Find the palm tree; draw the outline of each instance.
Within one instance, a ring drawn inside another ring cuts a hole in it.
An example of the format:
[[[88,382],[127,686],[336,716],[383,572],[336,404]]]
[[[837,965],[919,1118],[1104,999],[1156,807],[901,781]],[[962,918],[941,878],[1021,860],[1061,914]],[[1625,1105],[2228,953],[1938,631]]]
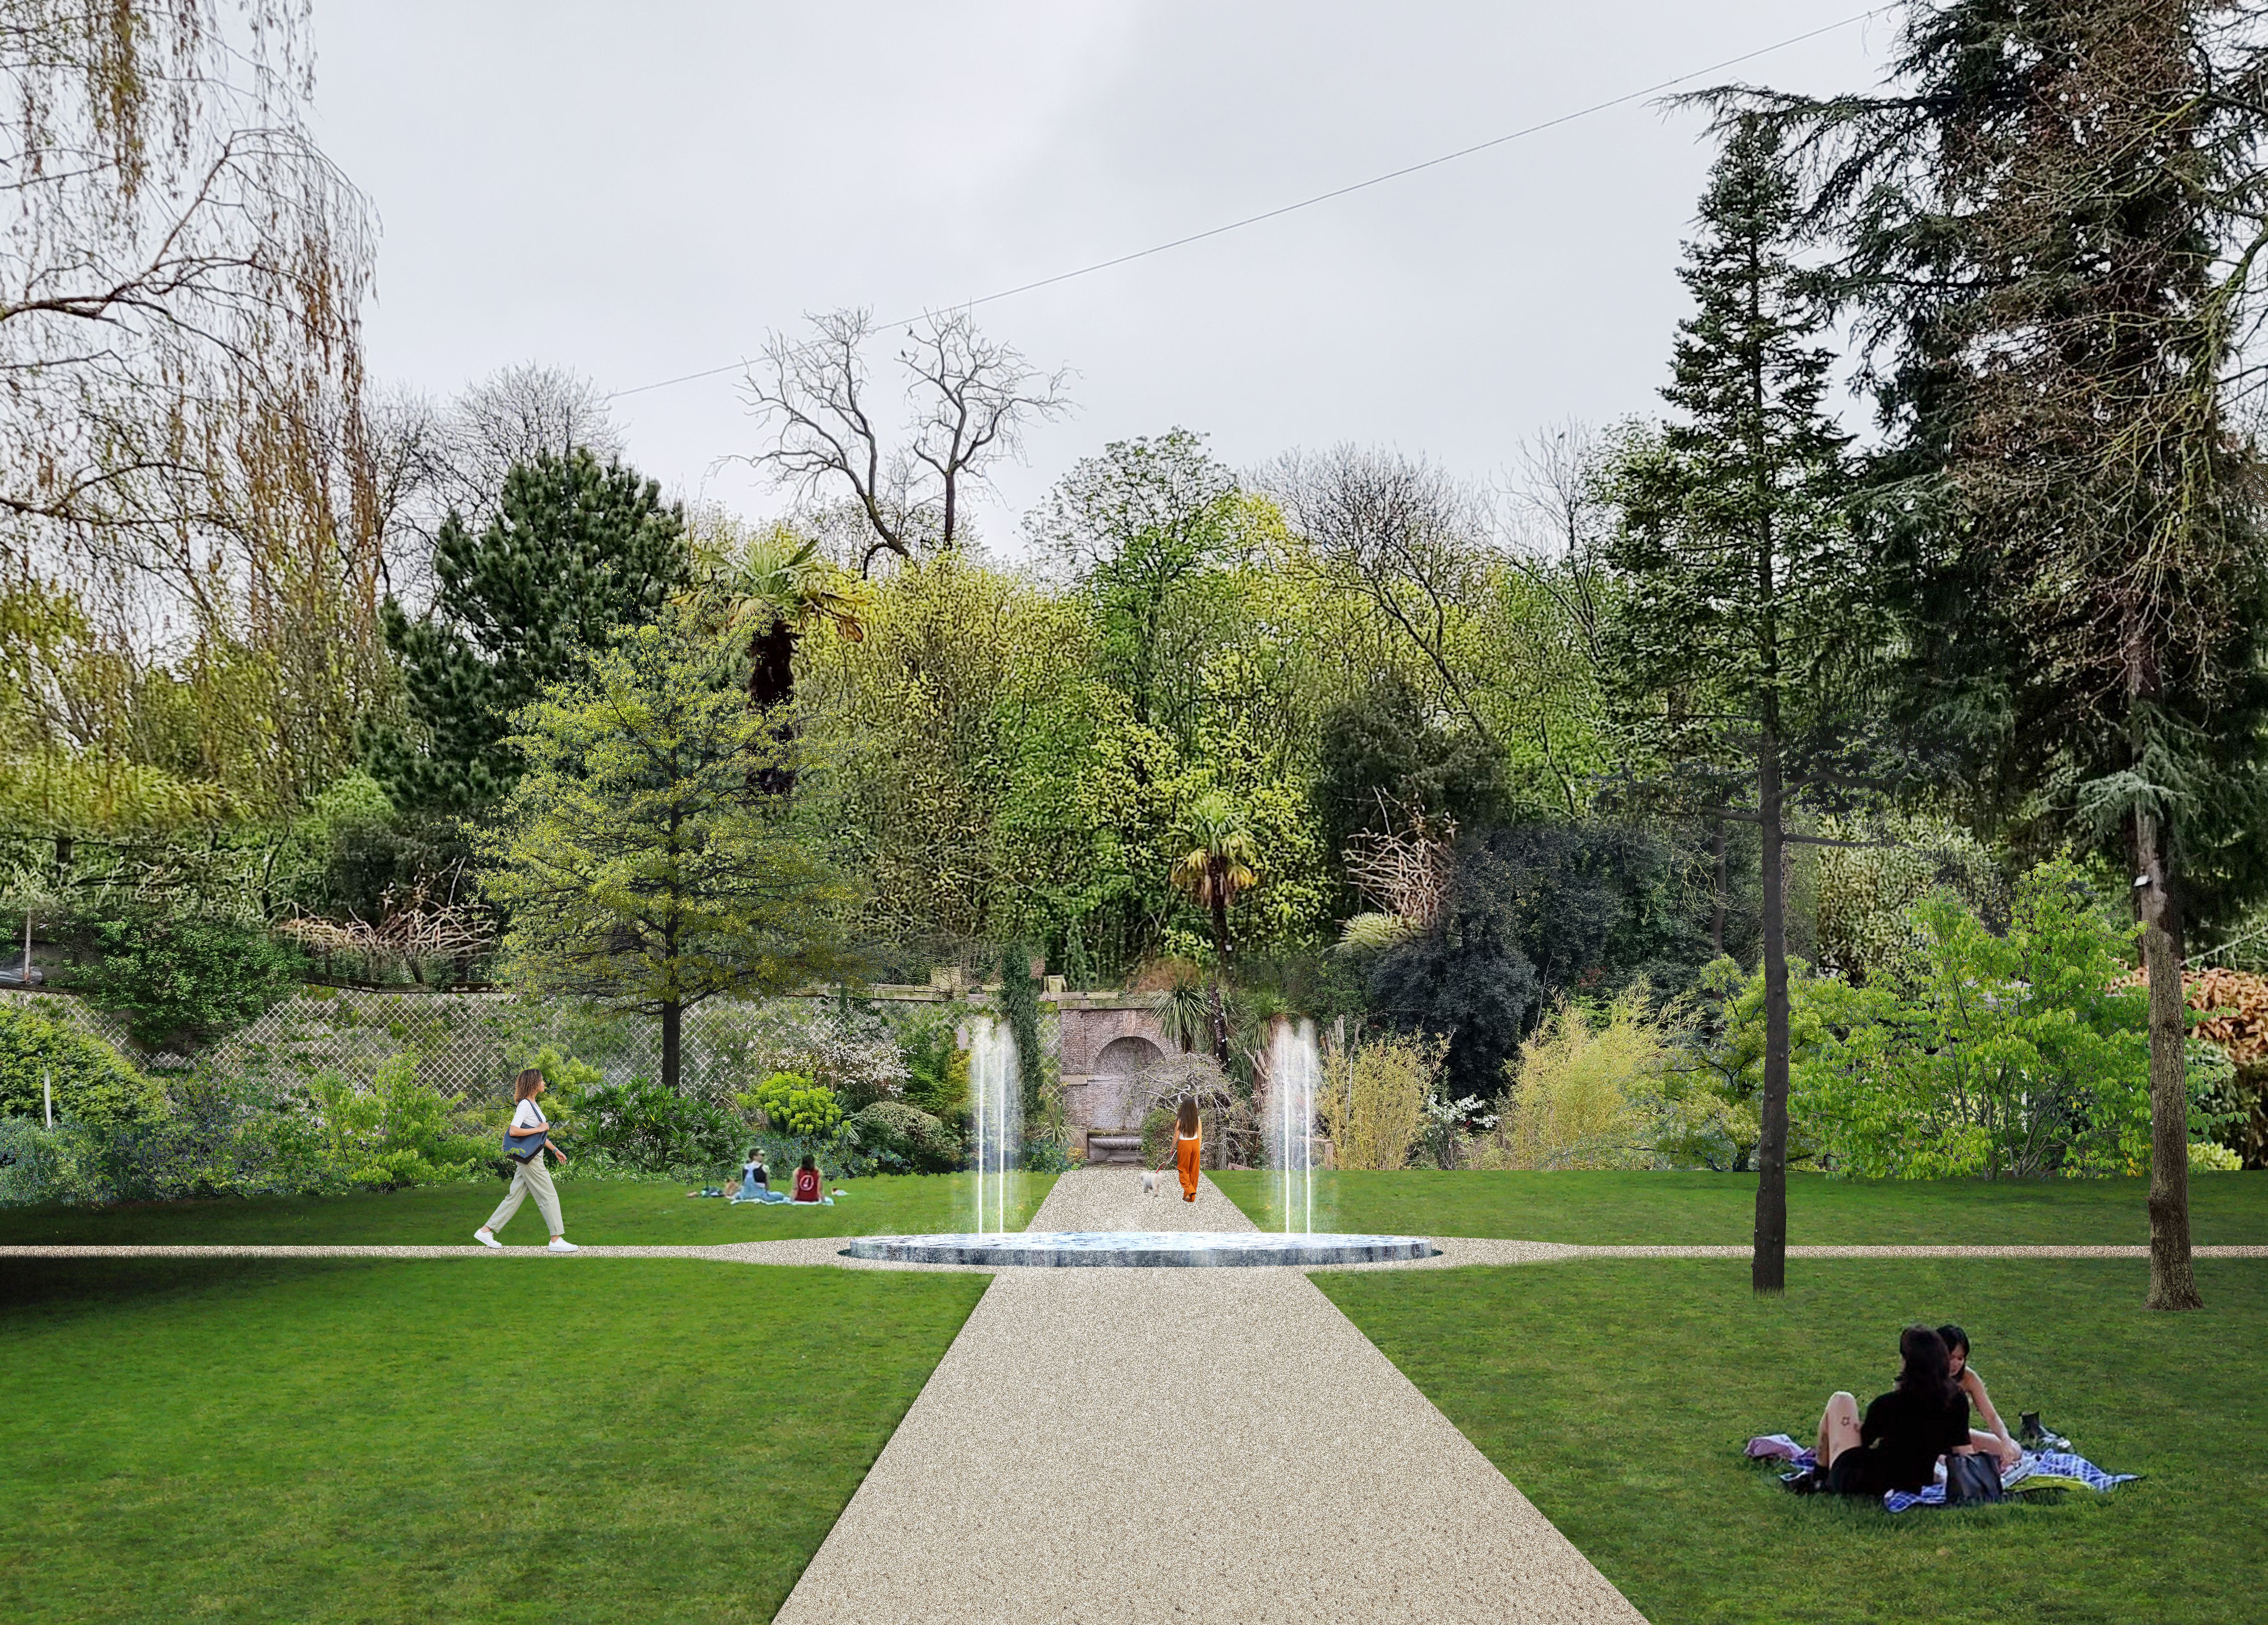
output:
[[[1225,1067],[1229,1061],[1229,1035],[1222,989],[1232,956],[1227,913],[1239,893],[1259,885],[1258,859],[1254,838],[1226,797],[1212,793],[1199,798],[1189,810],[1186,829],[1194,846],[1172,866],[1171,883],[1210,913],[1219,964],[1211,996],[1216,1059]]]
[[[746,683],[751,709],[765,711],[784,707],[794,698],[794,653],[804,630],[814,621],[824,621],[850,642],[864,639],[863,598],[857,586],[819,555],[819,543],[782,524],[762,532],[736,534],[737,526],[727,528],[721,538],[696,543],[692,584],[684,598],[722,640],[746,635],[749,670]],[[772,766],[759,771],[756,786],[765,793],[783,795],[792,792],[795,776],[791,767]],[[784,716],[775,731],[784,743],[792,734],[792,724]]]

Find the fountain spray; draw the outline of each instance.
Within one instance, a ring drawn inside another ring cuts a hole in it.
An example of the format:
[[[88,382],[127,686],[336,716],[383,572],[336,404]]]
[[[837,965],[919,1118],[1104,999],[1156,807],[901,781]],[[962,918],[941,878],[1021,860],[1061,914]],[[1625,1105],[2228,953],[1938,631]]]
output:
[[[1280,1207],[1285,1232],[1313,1233],[1313,1160],[1318,1061],[1314,1029],[1311,1021],[1279,1024],[1271,1048],[1270,1073],[1270,1136],[1275,1142]]]

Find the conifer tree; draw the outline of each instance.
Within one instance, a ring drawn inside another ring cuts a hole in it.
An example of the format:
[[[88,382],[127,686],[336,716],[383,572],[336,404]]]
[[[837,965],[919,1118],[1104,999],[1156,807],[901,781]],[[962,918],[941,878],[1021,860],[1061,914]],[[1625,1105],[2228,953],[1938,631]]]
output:
[[[522,768],[521,758],[506,739],[512,714],[569,673],[583,652],[602,647],[618,629],[651,621],[687,571],[682,511],[661,502],[659,485],[620,463],[604,464],[579,447],[563,457],[543,453],[509,470],[496,516],[476,534],[453,511],[438,532],[434,564],[438,588],[431,616],[415,621],[390,598],[384,607],[387,639],[400,668],[409,713],[423,732],[418,741],[383,733],[370,742],[372,769],[401,809],[453,816],[481,816],[507,796]]]
[[[850,967],[844,930],[850,892],[787,798],[748,794],[750,762],[778,762],[784,749],[771,716],[749,707],[731,651],[675,614],[625,633],[576,680],[556,685],[516,715],[509,741],[527,764],[493,828],[479,836],[485,893],[512,921],[504,945],[511,977],[527,990],[604,996],[659,1018],[664,1086],[680,1085],[684,1011],[717,995],[784,992],[814,980],[841,980]]]
[[[1608,554],[1629,588],[1607,640],[1627,702],[1693,794],[1747,803],[1710,811],[1759,827],[1763,854],[1763,960],[1767,1016],[1753,1268],[1755,1290],[1778,1293],[1785,1285],[1789,1007],[1782,864],[1792,805],[1807,792],[1834,783],[1853,714],[1852,652],[1867,644],[1863,568],[1845,502],[1845,437],[1822,408],[1833,354],[1817,343],[1823,323],[1791,247],[1800,199],[1775,139],[1757,119],[1736,118],[1727,128],[1681,274],[1697,307],[1679,327],[1672,384],[1662,393],[1681,417],[1627,444],[1609,475],[1621,521]]]
[[[1812,214],[1848,246],[1841,271],[1873,355],[1887,445],[1877,463],[1878,509],[1907,520],[1885,534],[1911,588],[1904,613],[1914,708],[1963,745],[1962,778],[1985,832],[2034,850],[2090,844],[2131,875],[2150,989],[2152,1307],[2195,1308],[2187,1205],[2188,1113],[2180,961],[2193,923],[2230,920],[2268,886],[2263,754],[2268,588],[2258,532],[2264,471],[2257,439],[2232,422],[2228,401],[2259,307],[2268,210],[2259,98],[2268,70],[2257,8],[2162,0],[1955,0],[1911,5],[1893,84],[1879,97],[1763,99],[1777,126],[1802,140],[1824,180]]]

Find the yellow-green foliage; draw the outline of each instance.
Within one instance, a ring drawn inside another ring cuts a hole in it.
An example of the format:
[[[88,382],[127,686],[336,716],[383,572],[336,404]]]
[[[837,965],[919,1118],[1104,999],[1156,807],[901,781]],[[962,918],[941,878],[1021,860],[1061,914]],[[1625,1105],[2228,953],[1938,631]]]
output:
[[[1883,833],[1895,844],[1851,849],[1823,849],[1817,861],[1815,901],[1819,955],[1822,963],[1859,982],[1898,973],[1911,961],[1918,942],[1908,912],[1941,886],[1955,891],[1971,908],[1992,915],[2006,906],[2006,891],[1987,850],[1971,835],[1949,820],[1917,816],[1894,820]],[[1830,826],[1830,834],[1866,839],[1872,832],[1857,827]]]
[[[42,1118],[48,1103],[42,1086],[51,1090],[55,1114],[90,1126],[106,1127],[161,1116],[166,1104],[160,1086],[123,1062],[108,1045],[40,1011],[11,1002],[0,1004],[0,1115]]]
[[[1373,1040],[1326,1054],[1317,1105],[1318,1115],[1342,1168],[1397,1170],[1403,1167],[1422,1126],[1425,1103],[1436,1084],[1447,1046],[1445,1039],[1415,1035],[1397,1035]]]
[[[783,1071],[772,1074],[751,1092],[735,1095],[735,1102],[752,1114],[761,1112],[774,1131],[809,1136],[827,1133],[841,1121],[843,1114],[835,1092],[799,1074]]]
[[[1538,1169],[1604,1169],[1648,1167],[1655,1162],[1653,1132],[1674,1050],[1670,1022],[1648,1010],[1646,988],[1641,982],[1627,989],[1601,1013],[1570,1002],[1555,1010],[1506,1068],[1513,1087],[1511,1107],[1486,1151],[1484,1165]]]

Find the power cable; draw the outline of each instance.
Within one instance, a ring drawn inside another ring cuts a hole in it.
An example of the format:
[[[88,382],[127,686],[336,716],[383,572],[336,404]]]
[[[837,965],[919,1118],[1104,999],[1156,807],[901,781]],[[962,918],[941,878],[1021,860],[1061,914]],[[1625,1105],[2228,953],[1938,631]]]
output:
[[[1838,31],[1899,8],[1902,0],[1894,1],[1629,92],[1462,148],[1197,232],[952,305],[946,308],[967,310],[1094,274],[1249,227],[1439,166],[1636,101],[1678,85]],[[745,357],[739,361],[610,393],[602,399],[614,400],[740,371],[748,364]],[[878,330],[899,326],[926,312],[875,324]]]

